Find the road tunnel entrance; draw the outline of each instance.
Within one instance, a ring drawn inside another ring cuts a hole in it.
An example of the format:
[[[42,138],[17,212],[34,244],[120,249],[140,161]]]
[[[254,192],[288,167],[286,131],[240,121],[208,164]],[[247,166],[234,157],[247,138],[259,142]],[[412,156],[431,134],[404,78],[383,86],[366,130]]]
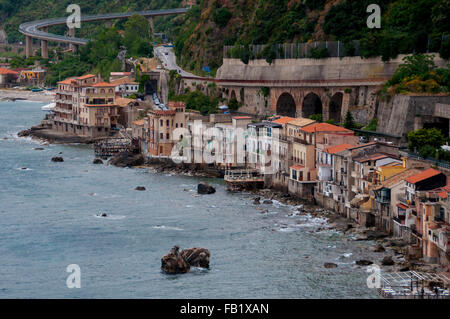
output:
[[[145,95],[151,95],[154,93],[158,93],[158,82],[159,81],[150,79],[146,81],[145,86]]]

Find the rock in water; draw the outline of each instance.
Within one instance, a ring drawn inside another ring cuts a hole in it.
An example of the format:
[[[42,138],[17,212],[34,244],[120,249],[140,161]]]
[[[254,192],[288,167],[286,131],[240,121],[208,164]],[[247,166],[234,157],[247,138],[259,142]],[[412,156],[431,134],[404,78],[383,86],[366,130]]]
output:
[[[121,167],[130,167],[142,165],[144,164],[144,156],[141,154],[136,154],[129,152],[121,152],[109,160],[109,163],[116,166]]]
[[[391,256],[385,256],[382,261],[382,265],[387,266],[391,266],[395,264],[395,263],[392,258]]]
[[[146,188],[142,186],[139,186],[134,189],[137,191],[145,191],[146,189]]]
[[[198,194],[214,194],[216,191],[216,189],[210,185],[206,183],[202,182],[198,184],[198,188],[197,190]]]
[[[379,244],[373,248],[373,251],[376,252],[385,252],[385,247],[384,249],[383,245]]]
[[[169,253],[161,258],[161,269],[165,272],[169,274],[174,274],[185,273],[189,272],[190,268],[190,265],[184,260],[179,251],[179,247],[178,246],[174,246]]]
[[[64,162],[64,159],[61,157],[54,157],[50,160],[53,162]]]
[[[326,268],[337,268],[338,266],[337,264],[333,263],[325,263],[324,266]]]
[[[20,132],[17,134],[19,138],[20,137],[27,137],[31,135],[31,130],[29,129],[25,130],[24,130]]]
[[[103,164],[103,161],[101,159],[97,158],[93,160],[93,164]]]
[[[195,267],[209,268],[210,253],[208,249],[193,247],[195,248],[185,249],[180,253],[183,258],[190,266]]]
[[[270,204],[268,205],[273,204],[273,201],[271,200],[265,200],[264,199],[263,204]]]
[[[253,204],[255,205],[259,205],[260,203],[260,197],[255,197],[257,198],[254,198]]]
[[[360,260],[356,261],[356,264],[360,266],[367,266],[373,264],[373,262],[368,260]]]

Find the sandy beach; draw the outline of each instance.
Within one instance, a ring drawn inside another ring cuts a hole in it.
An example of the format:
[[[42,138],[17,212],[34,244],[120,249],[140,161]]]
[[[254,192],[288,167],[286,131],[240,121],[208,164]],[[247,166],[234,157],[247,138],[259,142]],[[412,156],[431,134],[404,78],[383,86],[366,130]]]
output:
[[[0,101],[5,101],[24,100],[42,102],[46,102],[50,103],[54,101],[54,96],[52,95],[45,95],[44,92],[34,92],[25,90],[7,89],[0,89]]]

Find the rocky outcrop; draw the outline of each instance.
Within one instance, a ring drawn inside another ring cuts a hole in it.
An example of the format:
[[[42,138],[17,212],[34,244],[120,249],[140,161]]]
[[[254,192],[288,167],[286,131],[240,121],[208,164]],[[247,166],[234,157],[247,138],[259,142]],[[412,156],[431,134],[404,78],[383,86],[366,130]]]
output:
[[[50,160],[53,162],[64,162],[64,159],[61,157],[54,157]]]
[[[195,248],[186,249],[180,252],[179,250],[179,246],[174,246],[168,254],[162,257],[161,262],[161,267],[164,272],[170,274],[175,274],[186,273],[190,271],[190,267],[196,267],[209,268],[210,254],[208,249],[193,247]]]
[[[31,129],[26,129],[28,130],[24,130],[20,132],[17,134],[19,138],[20,137],[26,137],[31,136],[32,132]]]
[[[193,247],[195,248],[185,249],[181,252],[181,255],[186,262],[192,267],[196,267],[209,268],[210,254],[209,250],[208,249]]]
[[[130,167],[142,165],[144,164],[144,156],[141,154],[136,154],[129,152],[123,152],[118,154],[109,160],[109,164],[111,164],[120,167]]]
[[[178,246],[174,246],[168,254],[163,256],[161,259],[161,268],[165,273],[172,274],[176,274],[185,273],[189,272],[190,268],[190,265],[184,260],[179,251],[179,247]]]
[[[214,194],[216,191],[216,189],[210,185],[206,183],[202,182],[198,184],[197,193],[200,194]]]

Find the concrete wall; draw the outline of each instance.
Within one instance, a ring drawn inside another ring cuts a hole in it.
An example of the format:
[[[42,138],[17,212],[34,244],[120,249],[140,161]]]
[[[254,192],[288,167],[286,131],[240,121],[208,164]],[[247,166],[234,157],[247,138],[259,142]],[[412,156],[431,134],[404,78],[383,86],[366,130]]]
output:
[[[377,131],[384,133],[401,136],[405,139],[408,132],[419,129],[423,126],[424,121],[437,116],[441,116],[450,119],[450,96],[426,95],[396,95],[389,101],[381,102],[377,113],[378,123]]]
[[[285,80],[341,80],[390,78],[398,66],[402,61],[404,55],[400,55],[396,58],[388,62],[384,62],[379,58],[364,59],[360,57],[328,58],[322,59],[284,59],[276,60],[270,65],[264,60],[252,60],[246,65],[238,59],[223,59],[223,64],[217,71],[217,79],[268,80],[274,81]],[[445,60],[435,56],[435,63],[439,66],[446,66]]]

